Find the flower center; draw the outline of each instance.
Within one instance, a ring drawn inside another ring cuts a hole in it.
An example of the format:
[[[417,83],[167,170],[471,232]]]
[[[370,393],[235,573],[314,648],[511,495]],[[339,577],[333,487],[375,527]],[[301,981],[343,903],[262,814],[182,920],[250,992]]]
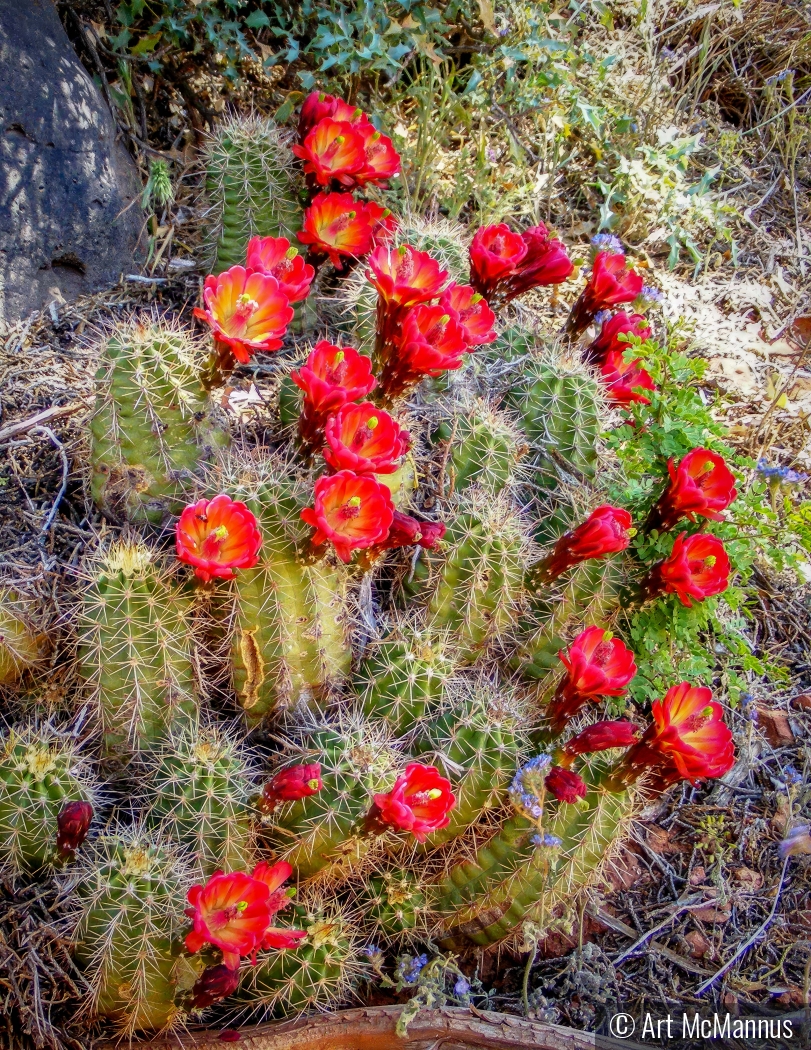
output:
[[[326,377],[328,381],[337,385],[342,385],[347,366],[345,362],[345,355],[344,351],[338,351],[335,355],[332,366],[327,368],[326,373]]]
[[[246,293],[242,293],[237,299],[236,304],[236,308],[234,316],[239,319],[247,321],[250,317],[259,307],[259,303],[253,299]]]
[[[205,556],[210,557],[214,557],[219,554],[222,542],[228,538],[229,534],[228,529],[223,524],[208,533],[203,541],[201,553]]]
[[[359,496],[353,496],[341,507],[340,512],[341,516],[345,519],[351,519],[357,517],[360,512],[362,501]]]

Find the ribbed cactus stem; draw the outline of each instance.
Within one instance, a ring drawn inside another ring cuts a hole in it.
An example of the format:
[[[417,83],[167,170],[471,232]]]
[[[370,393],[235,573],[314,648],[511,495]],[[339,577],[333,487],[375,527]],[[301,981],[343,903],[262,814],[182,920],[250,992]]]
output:
[[[91,493],[97,505],[115,520],[161,524],[172,514],[177,514],[202,486],[202,473],[217,449],[227,446],[229,438],[223,415],[208,399],[197,374],[204,355],[194,336],[167,321],[148,317],[119,325],[105,342],[96,379],[96,402],[91,425]]]
[[[210,205],[207,226],[209,244],[215,259],[213,272],[218,273],[235,265],[244,265],[247,243],[252,236],[286,237],[295,243],[295,233],[301,229],[302,210],[299,198],[300,188],[289,147],[291,136],[268,118],[253,114],[231,116],[218,125],[207,142],[205,151],[206,190]]]
[[[89,568],[82,603],[79,628],[80,646],[80,669],[98,713],[107,754],[118,755],[147,750],[164,737],[173,724],[197,716],[196,686],[191,650],[192,598],[179,588],[174,578],[162,567],[155,551],[133,539],[112,543]]]
[[[446,492],[462,492],[472,485],[478,485],[482,490],[497,493],[515,481],[520,459],[527,450],[526,441],[512,421],[505,415],[484,404],[479,404],[466,409],[463,405],[452,418],[442,422],[432,437],[449,455],[445,463]]]
[[[41,633],[34,629],[30,621],[30,604],[24,601],[14,592],[8,588],[0,588],[0,685],[10,684],[18,680],[25,670],[34,667],[42,656],[45,640]]]

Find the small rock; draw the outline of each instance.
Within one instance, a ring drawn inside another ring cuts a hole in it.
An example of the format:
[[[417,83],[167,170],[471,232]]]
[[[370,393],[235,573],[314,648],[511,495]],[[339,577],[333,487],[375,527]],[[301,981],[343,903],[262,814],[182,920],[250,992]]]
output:
[[[706,876],[706,872],[704,867],[698,864],[690,873],[688,882],[692,886],[698,886],[704,883]]]
[[[671,851],[669,834],[667,830],[654,826],[647,827],[647,844],[652,851],[659,854],[663,854]]]
[[[783,710],[758,707],[759,723],[768,741],[773,747],[788,746],[794,743],[795,738],[790,726],[788,717]]]
[[[811,711],[811,694],[804,693],[795,697],[790,701],[792,706],[800,710]]]
[[[763,876],[758,872],[752,870],[746,867],[741,867],[734,871],[733,876],[734,879],[742,891],[746,893],[751,893],[760,889],[763,884]]]
[[[712,901],[700,908],[691,910],[691,914],[699,921],[711,924],[723,924],[730,920],[731,914],[731,904],[728,902],[720,902]]]
[[[690,955],[694,958],[699,959],[704,958],[711,950],[712,944],[700,931],[694,930],[687,933],[684,938],[690,949]]]

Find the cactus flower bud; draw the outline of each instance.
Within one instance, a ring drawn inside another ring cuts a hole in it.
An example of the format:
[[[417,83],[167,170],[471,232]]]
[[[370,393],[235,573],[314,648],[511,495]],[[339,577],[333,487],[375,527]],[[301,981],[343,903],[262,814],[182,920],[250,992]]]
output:
[[[259,802],[260,808],[267,813],[272,812],[280,802],[297,800],[316,794],[322,790],[321,768],[319,763],[292,766],[280,771],[263,787]]]
[[[561,241],[551,238],[545,225],[540,224],[520,234],[513,232],[505,223],[480,228],[474,236],[470,249],[471,283],[476,291],[484,295],[493,303],[505,303],[535,287],[563,283],[575,269]]]
[[[244,503],[233,501],[227,494],[220,494],[212,500],[201,500],[184,508],[176,528],[176,547],[178,560],[194,567],[196,576],[205,583],[216,577],[233,578],[237,569],[247,569],[257,564],[261,538],[255,517]]]
[[[419,763],[410,763],[388,793],[374,795],[373,817],[381,822],[412,833],[420,842],[424,842],[430,832],[445,827],[450,821],[449,814],[456,802],[450,782],[440,775],[436,767],[423,765]]]
[[[75,801],[64,804],[57,817],[57,836],[56,840],[57,850],[61,857],[68,857],[81,847],[86,838],[94,813],[92,805],[85,801]]]
[[[637,742],[639,732],[638,727],[629,721],[619,720],[617,721],[602,721],[587,727],[564,745],[563,752],[566,757],[573,757],[583,754],[599,752],[615,748],[627,748]]]
[[[612,776],[613,785],[623,787],[637,780],[642,773],[646,773],[648,785],[656,791],[682,778],[696,784],[700,779],[721,777],[732,768],[734,761],[734,745],[731,732],[724,722],[722,706],[713,701],[710,689],[684,682],[670,688],[664,698],[652,703],[653,722],[640,739],[626,754]]]
[[[375,552],[407,546],[419,546],[426,549],[432,549],[443,537],[446,530],[444,523],[421,521],[411,516],[395,510],[391,527],[385,541],[375,546]]]
[[[232,968],[223,964],[205,968],[197,979],[192,989],[191,1009],[204,1009],[235,993],[239,985],[240,978],[238,965]]]
[[[565,533],[557,542],[552,553],[535,567],[534,574],[540,583],[548,582],[555,579],[575,565],[585,560],[604,557],[609,554],[621,552],[627,548],[630,542],[631,516],[627,511],[607,505],[601,505],[590,514],[587,520],[569,532]]]
[[[369,402],[356,405],[344,405],[325,425],[326,446],[323,451],[324,460],[335,470],[348,469],[360,474],[388,474],[397,471],[400,459],[408,449],[411,437],[388,413],[377,408]]]
[[[683,516],[694,522],[699,517],[714,520],[723,520],[722,512],[736,499],[735,479],[722,456],[703,448],[697,448],[688,453],[676,467],[673,458],[668,463],[670,482],[652,510],[646,523],[646,529],[670,530]]]
[[[580,775],[573,771],[559,766],[553,766],[545,779],[545,786],[547,791],[560,801],[573,804],[580,798],[585,798],[587,793],[587,785]]]
[[[314,506],[301,511],[301,519],[317,530],[311,539],[314,547],[330,540],[341,560],[348,563],[351,559],[353,550],[372,547],[384,540],[392,524],[394,509],[389,490],[371,477],[355,474],[348,470],[341,470],[336,475],[320,477],[315,483]]]
[[[702,601],[706,598],[723,592],[728,587],[731,567],[729,558],[721,540],[714,536],[700,533],[690,536],[685,532],[676,537],[670,556],[652,567],[642,586],[645,597],[651,598],[668,593],[676,594],[683,605],[691,607],[694,601]]]

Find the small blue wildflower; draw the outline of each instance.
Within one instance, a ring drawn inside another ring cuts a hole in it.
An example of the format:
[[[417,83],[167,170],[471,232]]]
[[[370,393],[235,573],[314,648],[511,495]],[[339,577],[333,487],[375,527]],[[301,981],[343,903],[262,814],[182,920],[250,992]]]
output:
[[[804,473],[800,473],[792,469],[787,469],[781,479],[784,483],[791,484],[797,484],[806,481],[810,475]]]
[[[543,835],[543,845],[549,848],[555,848],[561,845],[562,841],[559,837],[549,834]]]
[[[602,325],[611,318],[612,314],[610,310],[602,310],[597,312],[594,317],[595,323]]]
[[[653,286],[643,285],[639,298],[643,299],[651,303],[656,303],[660,304],[665,301],[665,297],[659,289]]]
[[[361,952],[369,958],[372,958],[380,954],[380,949],[375,945],[367,945]]]
[[[463,976],[457,979],[454,985],[454,994],[460,997],[467,995],[470,990],[470,984]]]
[[[527,793],[521,794],[521,805],[527,809],[529,809],[536,804],[537,800],[537,796]]]
[[[779,852],[782,859],[785,859],[790,856],[805,854],[811,854],[811,827],[804,825],[793,828],[779,846]]]
[[[603,233],[597,235],[591,239],[591,244],[599,251],[603,251],[615,254],[624,254],[624,248],[622,243],[619,238],[612,234]]]
[[[423,954],[415,957],[403,956],[399,961],[396,971],[396,975],[406,983],[411,984],[416,983],[423,968],[427,965],[428,959],[427,955]]]
[[[534,834],[531,838],[532,844],[539,847],[543,845],[543,837],[539,834]]]
[[[766,79],[766,83],[770,85],[781,83],[788,77],[795,74],[795,70],[790,68],[781,72]]]
[[[541,805],[536,803],[529,810],[530,814],[533,818],[538,819],[541,817],[543,811]]]
[[[783,781],[787,786],[801,783],[803,779],[802,775],[795,769],[793,765],[787,765],[783,772]]]

